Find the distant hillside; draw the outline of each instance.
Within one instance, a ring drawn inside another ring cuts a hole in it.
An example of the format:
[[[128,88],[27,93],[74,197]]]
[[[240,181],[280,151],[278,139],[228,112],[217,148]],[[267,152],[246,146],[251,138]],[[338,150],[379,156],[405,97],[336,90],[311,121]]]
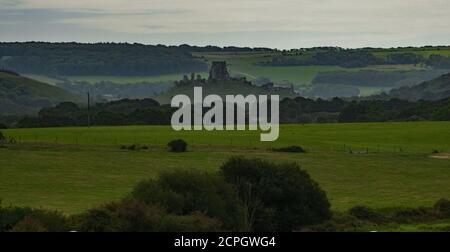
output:
[[[197,71],[204,71],[207,67],[206,63],[193,57],[185,48],[172,46],[119,43],[97,43],[93,44],[81,43],[59,43],[37,42],[29,42],[21,43],[17,42],[15,43],[0,43],[0,68],[10,69],[20,73],[49,75],[50,76],[85,75],[138,76],[150,76]]]
[[[7,71],[0,71],[0,115],[15,115],[34,114],[38,112],[41,108],[53,106],[60,102],[69,101],[78,103],[82,103],[83,101],[82,97],[73,94],[56,87],[30,79],[21,76],[13,72]]]
[[[380,95],[371,98],[398,98],[398,99],[414,101],[421,100],[438,100],[450,97],[450,73],[441,76],[435,79],[421,83],[421,84],[409,87],[402,87],[395,89],[391,90],[387,95]]]
[[[202,87],[203,97],[212,94],[219,95],[225,102],[225,95],[241,95],[246,96],[251,94],[254,95],[275,94],[280,96],[280,100],[287,97],[291,98],[296,96],[292,86],[291,88],[283,87],[277,87],[272,83],[268,83],[261,86],[254,85],[244,78],[232,78],[229,73],[226,61],[214,61],[211,65],[208,79],[205,79],[198,75],[196,77],[195,73],[191,73],[190,79],[186,74],[182,80],[175,82],[175,86],[171,88],[166,92],[156,97],[156,100],[162,104],[170,104],[172,97],[181,94],[188,95],[193,102],[194,96],[194,87]]]

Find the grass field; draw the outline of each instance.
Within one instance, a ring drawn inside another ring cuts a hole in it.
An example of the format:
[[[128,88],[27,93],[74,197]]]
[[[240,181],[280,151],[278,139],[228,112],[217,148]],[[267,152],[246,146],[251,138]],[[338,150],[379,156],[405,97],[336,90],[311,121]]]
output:
[[[363,70],[386,71],[390,71],[422,69],[420,66],[408,65],[394,65],[372,66],[361,68],[345,68],[337,66],[261,66],[255,65],[255,63],[269,61],[271,57],[281,54],[279,53],[202,53],[197,54],[197,56],[202,57],[209,62],[216,61],[227,61],[231,74],[237,74],[245,76],[250,80],[254,80],[259,77],[266,77],[278,84],[291,83],[300,88],[310,86],[312,81],[316,75],[320,72],[345,71],[358,71]],[[287,56],[292,58],[310,57],[306,54],[302,55]]]
[[[437,55],[450,56],[450,50],[449,46],[444,48],[440,49],[439,50],[435,48],[425,49],[410,48],[396,49],[384,50],[376,52],[374,52],[374,55],[378,57],[386,58],[386,56],[390,53],[413,53],[418,54],[425,57],[429,57],[431,55]]]
[[[450,152],[450,122],[413,122],[402,123],[338,124],[310,125],[285,125],[281,128],[279,141],[272,143],[260,143],[258,132],[174,132],[167,126],[143,126],[33,129],[11,129],[3,132],[8,135],[16,137],[20,144],[0,149],[0,196],[5,204],[51,208],[60,210],[66,213],[76,213],[97,205],[125,196],[139,180],[156,176],[161,172],[176,169],[185,169],[210,172],[216,172],[222,163],[230,156],[239,155],[262,158],[276,162],[298,162],[326,191],[334,209],[340,211],[361,203],[376,208],[429,206],[440,198],[450,198],[450,159],[429,158],[432,151]],[[177,154],[167,152],[164,144],[175,138],[185,138],[190,146],[190,152]],[[295,145],[300,145],[308,150],[307,154],[275,153],[269,150],[273,146]],[[133,151],[121,150],[118,146],[131,143],[146,144],[150,150]]]

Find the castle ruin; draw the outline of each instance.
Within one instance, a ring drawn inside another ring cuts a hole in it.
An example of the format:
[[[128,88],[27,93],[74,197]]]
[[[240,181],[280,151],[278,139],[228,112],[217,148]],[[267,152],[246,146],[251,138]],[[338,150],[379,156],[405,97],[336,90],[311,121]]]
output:
[[[228,80],[231,78],[227,69],[227,65],[225,61],[213,61],[212,64],[209,74],[209,80]]]

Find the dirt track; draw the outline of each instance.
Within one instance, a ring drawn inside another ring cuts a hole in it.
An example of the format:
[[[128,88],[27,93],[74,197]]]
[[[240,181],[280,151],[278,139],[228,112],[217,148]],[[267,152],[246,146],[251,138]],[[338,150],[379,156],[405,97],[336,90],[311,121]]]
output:
[[[429,157],[435,158],[444,159],[450,159],[450,153],[438,153],[440,154],[435,154]]]

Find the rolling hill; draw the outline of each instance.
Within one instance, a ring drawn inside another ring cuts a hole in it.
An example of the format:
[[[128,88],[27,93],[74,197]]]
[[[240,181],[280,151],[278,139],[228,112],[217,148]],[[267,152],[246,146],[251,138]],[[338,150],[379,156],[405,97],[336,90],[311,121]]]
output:
[[[83,98],[79,96],[53,86],[34,80],[21,76],[16,73],[8,71],[0,71],[0,115],[18,115],[35,114],[42,108],[56,105],[61,102],[68,101],[79,103],[83,103]]]
[[[257,95],[280,95],[280,100],[287,97],[292,98],[298,96],[291,88],[277,87],[270,84],[261,86],[257,86],[243,79],[242,80],[234,79],[229,80],[207,81],[196,81],[178,84],[171,88],[166,92],[154,98],[162,104],[169,104],[173,96],[180,94],[184,94],[193,99],[194,91],[194,87],[203,87],[203,95],[204,97],[210,94],[216,94],[220,96],[224,99],[226,95],[235,95],[240,94],[246,96],[250,94]]]
[[[391,90],[388,94],[389,98],[398,98],[398,99],[414,101],[421,100],[438,100],[450,97],[450,73],[449,73],[432,80],[421,83],[421,84],[409,87],[406,86]]]

